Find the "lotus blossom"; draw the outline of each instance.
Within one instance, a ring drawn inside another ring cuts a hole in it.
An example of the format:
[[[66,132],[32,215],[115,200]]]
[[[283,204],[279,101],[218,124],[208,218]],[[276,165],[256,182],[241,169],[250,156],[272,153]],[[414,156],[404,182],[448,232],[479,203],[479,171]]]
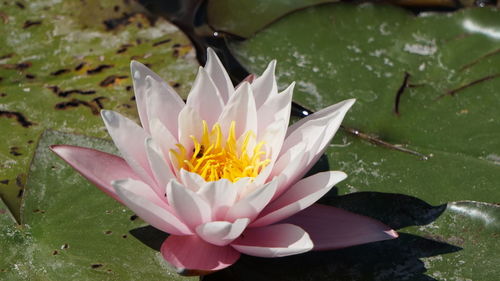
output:
[[[279,93],[275,77],[275,61],[271,62],[261,76],[250,82],[245,80],[235,88],[214,50],[209,49],[206,67],[201,67],[186,102],[181,99],[172,87],[144,65],[135,61],[130,63],[138,111],[142,127],[116,112],[103,110],[102,117],[108,131],[122,157],[88,148],[65,145],[53,145],[52,150],[90,181],[110,196],[128,207],[150,225],[169,234],[161,247],[162,257],[181,272],[186,269],[208,272],[222,269],[235,263],[242,253],[260,257],[280,257],[302,253],[312,250],[327,250],[398,237],[396,232],[376,220],[332,207],[314,203],[336,184],[346,178],[346,174],[339,171],[327,171],[303,178],[325,150],[354,100],[346,100],[310,115],[288,127],[294,83]]]

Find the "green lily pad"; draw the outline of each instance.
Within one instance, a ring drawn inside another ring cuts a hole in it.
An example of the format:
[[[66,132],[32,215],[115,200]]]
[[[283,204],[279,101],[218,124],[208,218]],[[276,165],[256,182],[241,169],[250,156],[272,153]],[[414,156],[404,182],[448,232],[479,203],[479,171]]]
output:
[[[329,2],[337,2],[338,0],[283,0],[272,1],[260,0],[246,0],[242,1],[232,0],[221,0],[217,1],[208,1],[207,6],[207,17],[208,22],[215,30],[233,34],[243,37],[249,37],[271,23],[275,21],[283,16],[296,10],[302,9],[306,7]]]
[[[101,108],[116,110],[132,118],[137,118],[129,70],[130,61],[134,59],[149,65],[183,94],[187,94],[198,65],[190,42],[176,27],[162,19],[155,19],[134,1],[49,1],[37,0],[33,1],[5,1],[0,4],[0,22],[0,69],[0,132],[4,137],[0,149],[0,192],[15,215],[19,216],[19,202],[25,185],[27,170],[35,149],[40,134],[47,128],[99,137],[108,137],[98,112]]]
[[[58,144],[75,144],[98,149],[112,153],[116,152],[113,143],[106,140],[52,131],[46,131],[42,136],[31,167],[22,208],[22,225],[15,224],[4,205],[0,205],[0,243],[2,255],[0,259],[0,280],[66,280],[70,279],[91,280],[194,280],[179,276],[174,270],[169,268],[159,252],[152,249],[134,237],[146,224],[125,207],[104,194],[81,176],[49,150],[49,145]]]
[[[358,191],[380,191],[401,193],[415,196],[434,204],[463,200],[494,202],[500,198],[500,141],[500,119],[497,114],[500,103],[500,34],[500,12],[495,9],[464,9],[454,13],[425,13],[417,16],[397,7],[368,4],[359,5],[334,4],[311,8],[291,14],[246,41],[230,43],[230,48],[239,61],[252,72],[260,73],[270,59],[278,59],[277,76],[281,87],[296,80],[295,100],[306,107],[317,110],[347,98],[357,98],[357,102],[347,116],[343,124],[353,133],[355,129],[382,140],[419,153],[415,155],[371,144],[344,131],[337,135],[328,152],[331,168],[345,171],[350,177],[339,185],[340,194]]]
[[[495,280],[498,276],[498,257],[499,245],[496,240],[500,234],[500,209],[498,205],[475,202],[456,202],[434,207],[417,198],[396,194],[364,192],[322,199],[326,203],[382,220],[393,228],[401,228],[399,239],[362,245],[334,251],[314,252],[284,258],[268,259],[245,256],[232,267],[205,278],[206,281],[213,280],[223,281],[230,280],[334,280],[357,281],[380,280],[388,281],[401,280],[417,280],[421,281],[440,280]]]

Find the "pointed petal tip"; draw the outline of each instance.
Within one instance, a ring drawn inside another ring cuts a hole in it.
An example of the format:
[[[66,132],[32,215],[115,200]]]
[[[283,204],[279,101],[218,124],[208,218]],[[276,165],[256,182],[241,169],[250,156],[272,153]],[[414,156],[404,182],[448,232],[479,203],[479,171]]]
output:
[[[389,238],[387,239],[395,239],[399,237],[399,235],[395,230],[391,229],[392,230],[384,231],[388,236],[389,234]]]

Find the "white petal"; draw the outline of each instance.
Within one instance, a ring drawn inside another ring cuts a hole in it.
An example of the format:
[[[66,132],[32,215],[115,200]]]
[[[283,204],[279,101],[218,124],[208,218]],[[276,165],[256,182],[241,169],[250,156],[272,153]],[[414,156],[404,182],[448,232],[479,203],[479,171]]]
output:
[[[164,156],[160,150],[154,142],[152,138],[147,138],[145,143],[147,155],[152,171],[155,177],[156,181],[158,185],[154,188],[158,195],[164,197],[165,195],[165,190],[168,183],[171,179],[175,178],[175,176],[171,170],[171,168],[165,160]]]
[[[255,218],[270,201],[276,191],[277,185],[277,181],[271,181],[265,185],[261,186],[256,190],[245,197],[241,199],[228,210],[225,220],[229,221],[233,221],[240,218],[248,218],[251,220],[255,219]]]
[[[177,118],[180,112],[185,105],[183,101],[175,91],[175,90],[166,83],[157,81],[152,76],[146,76],[146,97],[147,95],[146,103],[150,128],[152,135],[151,121],[158,118],[161,122],[175,138],[177,138],[178,128]]]
[[[314,245],[309,236],[302,228],[291,224],[278,224],[270,226],[255,228],[247,228],[245,232],[236,240],[230,245],[241,253],[242,253],[254,256],[263,257],[280,257],[303,253],[312,249]]]
[[[230,98],[227,104],[224,108],[219,120],[223,132],[228,132],[232,121],[236,122],[236,136],[237,138],[246,131],[250,130],[256,133],[257,131],[257,114],[253,94],[249,84],[245,82],[235,92]]]
[[[281,93],[269,96],[268,100],[257,111],[259,131],[259,136],[267,126],[267,125],[275,122],[279,120],[283,120],[287,127],[289,122],[291,109],[293,89],[295,84],[294,81],[290,86]]]
[[[245,229],[249,222],[249,219],[245,218],[236,220],[234,223],[223,221],[216,221],[210,222],[200,225],[196,229],[196,233],[204,240],[212,244],[220,246],[224,246],[229,244],[241,235],[241,234]]]
[[[172,134],[163,124],[159,119],[153,119],[150,121],[151,127],[151,135],[156,144],[157,144],[165,159],[169,159],[170,155],[170,149],[176,149],[176,145],[178,141]],[[171,163],[168,164],[172,167]]]
[[[223,220],[225,215],[230,207],[233,205],[236,200],[237,196],[238,188],[235,188],[231,182],[225,179],[222,179],[217,181],[208,182],[199,190],[198,194],[205,199],[205,201],[209,204],[212,211],[212,220]]]
[[[130,66],[131,68],[131,73],[133,81],[134,91],[139,114],[140,119],[143,127],[148,133],[150,132],[149,125],[149,120],[147,112],[146,97],[146,86],[147,88],[146,77],[149,76],[155,80],[168,86],[168,84],[160,77],[146,66],[136,61],[132,61]]]
[[[212,213],[210,207],[207,202],[194,192],[179,184],[176,180],[172,180],[167,186],[167,198],[170,206],[173,207],[178,217],[193,230],[199,225],[211,220]]]
[[[230,79],[230,78],[221,62],[212,48],[207,48],[207,61],[205,67],[207,72],[216,86],[225,105],[228,101],[230,96],[234,93],[234,87]]]
[[[263,226],[275,223],[289,217],[302,210],[310,206],[327,193],[333,186],[347,177],[345,173],[337,171],[329,171],[316,174],[301,180],[295,184],[279,197],[265,208],[258,219],[252,223],[252,227],[257,226]]]
[[[255,98],[256,108],[259,109],[267,100],[271,96],[277,94],[277,86],[276,82],[275,75],[276,60],[272,60],[269,64],[266,69],[261,76],[256,79],[251,85],[254,92]]]
[[[189,106],[186,105],[180,113],[178,118],[179,128],[179,142],[185,147],[187,151],[191,151],[194,146],[193,142],[190,136],[194,136],[197,140],[201,139],[203,132],[203,125],[202,120],[198,112]]]
[[[141,177],[141,179],[150,185],[153,185],[157,183],[153,180],[153,175],[149,165],[144,145],[145,141],[148,136],[144,129],[139,126],[134,122],[113,111],[102,110],[101,115],[108,131],[115,144],[123,157],[134,171]]]
[[[217,88],[208,74],[201,66],[193,86],[188,96],[187,100],[186,105],[194,109],[200,116],[204,120],[208,123],[209,127],[213,126],[217,120],[219,116],[222,111],[223,105],[223,101],[221,97]]]
[[[153,201],[138,190],[144,190],[144,185],[137,181],[129,180],[120,180],[112,182],[117,194],[129,208],[145,221],[158,229],[173,235],[189,235],[193,232],[169,210],[169,206],[165,203],[158,200]]]
[[[180,173],[180,178],[184,186],[191,190],[197,193],[199,189],[206,184],[206,182],[199,174],[186,171],[185,169],[181,169],[179,175]]]

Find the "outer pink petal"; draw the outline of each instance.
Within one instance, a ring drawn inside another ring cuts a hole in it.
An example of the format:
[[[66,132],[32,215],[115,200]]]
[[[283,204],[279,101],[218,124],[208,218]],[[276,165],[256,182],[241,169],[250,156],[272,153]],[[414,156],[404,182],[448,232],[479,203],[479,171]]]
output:
[[[333,186],[347,177],[346,173],[335,171],[329,171],[325,172],[319,173],[301,180],[292,186],[283,194],[265,208],[258,219],[252,223],[251,227],[265,226],[282,220],[310,206],[318,200],[330,190]]]
[[[175,211],[178,217],[193,230],[199,225],[210,221],[212,216],[212,211],[208,203],[196,193],[179,184],[176,180],[172,180],[167,187],[167,197],[169,204]]]
[[[139,179],[139,178],[126,162],[125,160],[115,155],[88,148],[66,145],[51,145],[51,150],[64,160],[87,179],[98,187],[107,194],[121,203],[123,203],[112,187],[111,182],[118,179],[126,178]]]
[[[146,76],[146,82],[147,86],[146,93],[146,103],[149,123],[150,133],[153,134],[153,129],[151,125],[151,120],[158,119],[164,125],[175,138],[177,138],[178,130],[177,116],[185,105],[184,101],[180,97],[173,88],[166,83],[158,81],[150,76]]]
[[[241,235],[250,221],[246,218],[236,220],[234,223],[232,223],[225,221],[214,221],[210,222],[200,225],[196,228],[196,233],[204,240],[212,244],[220,246],[224,246],[229,244]]]
[[[187,100],[186,105],[189,106],[199,113],[200,117],[207,122],[210,129],[218,119],[220,114],[222,111],[224,103],[217,88],[212,80],[204,68],[200,67],[199,71],[193,86],[188,96]]]
[[[171,212],[169,206],[165,203],[158,200],[153,201],[135,192],[138,187],[136,182],[129,180],[119,180],[112,183],[117,193],[123,201],[125,205],[133,211],[140,217],[154,227],[165,232],[176,235],[188,235],[192,234],[191,230]]]
[[[310,207],[283,221],[283,223],[291,223],[299,226],[308,232],[314,243],[314,250],[328,250],[347,247],[372,242],[397,238],[398,234],[393,230],[380,222],[371,218],[352,213],[344,210],[329,206],[319,204],[315,204]]]
[[[102,109],[101,114],[107,129],[115,144],[123,157],[134,171],[140,176],[142,180],[150,185],[156,184],[153,178],[153,176],[147,157],[145,147],[145,141],[148,136],[144,129],[139,126],[134,122],[118,113]]]
[[[254,220],[264,207],[269,203],[275,192],[277,187],[277,181],[272,181],[267,184],[258,188],[247,196],[241,199],[228,210],[225,220],[229,221],[233,221],[240,218],[249,218],[250,220]]]
[[[306,252],[313,248],[313,244],[307,232],[306,232],[301,228],[292,224],[278,224],[265,227],[255,228],[249,228],[236,240],[230,245],[240,252],[243,253],[254,256],[265,257],[280,257],[298,254]]]
[[[256,79],[252,82],[251,86],[253,91],[255,95],[255,100],[256,108],[259,109],[267,101],[269,97],[277,94],[277,86],[276,82],[275,75],[276,60],[272,60],[268,65],[266,69],[261,76]]]
[[[151,76],[155,80],[161,83],[165,83],[167,87],[169,87],[167,83],[160,77],[146,66],[136,61],[132,61],[130,65],[136,101],[141,122],[142,125],[146,132],[150,132],[149,125],[149,120],[147,112],[146,97],[146,90],[147,86],[146,79],[147,76]]]
[[[224,67],[214,51],[209,47],[207,50],[207,61],[205,67],[207,72],[215,84],[223,100],[224,104],[228,101],[230,96],[234,93],[234,87]]]
[[[232,121],[236,122],[236,138],[248,130],[255,132],[257,132],[257,114],[253,94],[249,84],[244,82],[235,92],[230,98],[219,118],[219,122],[221,125],[222,132],[228,132]]]
[[[177,138],[167,129],[159,119],[150,119],[151,131],[151,135],[154,140],[158,145],[165,159],[170,159],[170,149],[176,149],[175,143],[176,145],[178,142]],[[171,163],[168,164],[172,167]]]
[[[240,253],[229,246],[220,247],[206,242],[197,236],[193,235],[191,236],[169,236],[162,245],[160,250],[165,260],[178,269],[180,273],[188,271],[202,271],[201,273],[220,270],[233,264],[240,258]]]

